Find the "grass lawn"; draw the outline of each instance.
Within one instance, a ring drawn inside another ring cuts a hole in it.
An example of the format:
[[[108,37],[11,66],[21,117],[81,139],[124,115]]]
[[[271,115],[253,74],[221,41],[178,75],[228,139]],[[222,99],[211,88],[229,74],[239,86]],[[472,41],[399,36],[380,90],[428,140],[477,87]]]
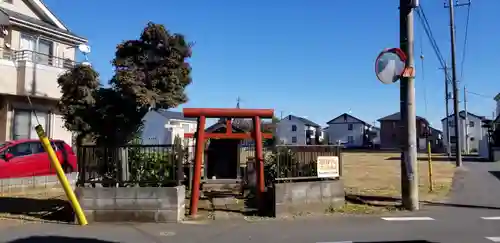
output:
[[[375,198],[372,200],[367,199],[368,204],[392,206],[398,204],[392,200],[383,201],[385,200],[375,199],[377,197],[400,198],[400,166],[399,153],[381,153],[359,152],[345,152],[342,157],[343,165],[343,178],[345,185],[347,194],[351,196],[368,196],[365,198]],[[427,154],[419,154],[418,168],[419,180],[419,195],[421,201],[437,201],[446,197],[451,187],[453,176],[455,171],[455,167],[452,162],[436,161],[432,163],[433,192],[429,191],[428,163],[425,158],[427,158]],[[355,205],[346,205],[345,211],[370,211],[375,210],[372,208],[361,208]]]

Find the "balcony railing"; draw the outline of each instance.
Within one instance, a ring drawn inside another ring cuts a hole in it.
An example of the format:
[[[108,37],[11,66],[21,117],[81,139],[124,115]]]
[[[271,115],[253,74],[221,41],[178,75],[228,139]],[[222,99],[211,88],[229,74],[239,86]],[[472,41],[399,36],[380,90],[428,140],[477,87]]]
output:
[[[0,54],[1,59],[12,60],[17,62],[22,61],[27,61],[33,63],[65,69],[71,68],[77,63],[72,60],[67,58],[61,58],[50,55],[29,50],[18,50],[4,49],[0,48]]]

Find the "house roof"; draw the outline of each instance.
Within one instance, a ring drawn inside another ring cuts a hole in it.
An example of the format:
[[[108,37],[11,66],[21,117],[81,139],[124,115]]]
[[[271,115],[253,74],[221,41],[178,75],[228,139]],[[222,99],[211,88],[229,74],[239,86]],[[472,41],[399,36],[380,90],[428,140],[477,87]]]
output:
[[[198,118],[184,117],[184,116],[182,112],[170,111],[164,109],[161,109],[157,110],[157,114],[158,113],[164,117],[168,119],[182,120],[191,121],[196,121],[197,119]]]
[[[327,124],[329,124],[333,123],[333,121],[343,116],[347,117],[348,116],[354,119],[359,121],[360,122],[364,124],[368,124],[368,123],[364,121],[349,114],[345,113],[342,114],[334,118],[327,122]]]
[[[304,124],[305,125],[311,126],[314,127],[321,127],[320,125],[310,120],[305,118],[292,115],[289,115],[285,118],[283,119],[288,119],[290,117],[294,118],[298,120]]]
[[[498,93],[494,98],[495,101],[499,101],[500,99],[500,93]]]
[[[394,113],[385,117],[378,119],[379,123],[381,121],[397,121],[401,120],[401,116],[400,112],[395,112],[397,113]],[[428,122],[425,118],[418,116],[416,116],[416,119],[419,120],[423,120],[428,123]]]
[[[44,3],[39,0],[26,0],[25,2],[31,6],[35,11],[43,16],[47,20],[42,20],[32,17],[4,8],[0,8],[0,14],[2,13],[10,19],[20,23],[27,22],[47,29],[65,34],[75,37],[82,42],[86,42],[86,39],[75,34],[69,31],[55,15],[46,7]]]
[[[215,132],[218,130],[223,129],[227,129],[226,123],[220,120],[218,122],[209,127],[204,130],[207,132]],[[241,128],[236,124],[233,124],[232,122],[232,131],[235,132],[245,132],[245,130]]]
[[[432,133],[435,134],[435,133],[437,134],[441,134],[444,133],[440,130],[433,127],[430,127]]]
[[[472,116],[477,118],[481,120],[485,119],[485,117],[483,116],[479,116],[469,112],[467,112],[468,114],[468,116]],[[459,117],[462,117],[460,118],[465,119],[465,111],[463,110],[459,112]],[[454,117],[454,114],[452,114],[440,120],[443,121],[448,118]]]
[[[492,121],[495,123],[500,123],[500,114]],[[483,121],[486,120],[485,118]]]

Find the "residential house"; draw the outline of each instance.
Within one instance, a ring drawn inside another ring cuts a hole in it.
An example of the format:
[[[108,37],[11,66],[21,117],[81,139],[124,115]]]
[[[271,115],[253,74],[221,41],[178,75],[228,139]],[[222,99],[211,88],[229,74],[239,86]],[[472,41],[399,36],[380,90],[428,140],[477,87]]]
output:
[[[292,115],[289,115],[284,118],[278,122],[276,129],[277,138],[281,144],[294,145],[309,145],[320,144],[322,141],[322,131],[320,125],[317,124],[305,118]]]
[[[401,128],[403,125],[401,122],[401,116],[399,111],[395,113],[390,115],[379,119],[381,125],[380,130],[380,148],[385,149],[393,149],[400,148],[400,145],[403,138],[401,134]],[[417,150],[426,150],[426,138],[424,132],[429,127],[429,123],[424,117],[417,116],[416,119],[417,141]]]
[[[496,110],[494,114],[493,123],[494,123],[494,127],[498,127],[500,124],[500,93],[494,97],[494,99],[496,103]]]
[[[50,138],[61,139],[70,144],[72,143],[72,133],[63,127],[64,122],[56,107],[61,95],[57,82],[58,76],[74,65],[75,59],[75,47],[88,41],[87,40],[70,31],[47,7],[41,0],[0,0],[0,7],[0,137],[0,141],[30,138],[38,138],[34,129],[38,122],[42,125]],[[30,95],[32,105],[30,105],[26,95]]]
[[[458,125],[459,129],[460,143],[462,150],[467,153],[472,152],[474,153],[479,151],[479,145],[481,140],[484,139],[487,134],[487,130],[482,126],[482,122],[486,117],[476,115],[469,112],[467,112],[467,125],[466,122],[466,115],[465,111],[459,111],[459,121]],[[448,126],[451,148],[452,152],[455,151],[456,141],[457,143],[457,138],[455,134],[455,129],[454,114],[449,116],[442,119],[441,122],[443,127],[444,145],[445,147],[448,146],[446,137],[447,135],[447,131],[446,127]],[[467,136],[463,136],[466,132],[467,129]]]
[[[443,132],[433,127],[430,127],[430,133],[428,137],[428,140],[431,144],[431,151],[434,153],[440,153],[444,152],[443,136]]]
[[[176,136],[182,138],[183,143],[187,145],[193,145],[194,143],[193,139],[184,139],[184,133],[192,133],[196,132],[197,124],[197,118],[188,118],[184,117],[182,112],[170,111],[161,109],[159,110],[151,110],[143,117],[143,127],[141,137],[142,144],[156,145],[165,144],[173,144]]]
[[[326,132],[328,139],[329,144],[336,144],[340,143],[345,145],[347,147],[364,147],[373,146],[373,142],[377,135],[377,131],[378,129],[374,126],[368,123],[349,114],[345,113],[339,116],[338,116],[327,122],[328,128]]]

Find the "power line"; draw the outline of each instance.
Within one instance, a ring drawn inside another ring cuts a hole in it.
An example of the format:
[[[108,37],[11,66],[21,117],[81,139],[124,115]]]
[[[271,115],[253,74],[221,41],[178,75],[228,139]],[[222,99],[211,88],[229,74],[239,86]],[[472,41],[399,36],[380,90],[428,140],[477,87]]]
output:
[[[472,92],[468,90],[466,92],[469,94],[476,95],[476,96],[488,99],[494,100],[494,96],[486,95],[474,92]]]
[[[467,45],[469,24],[470,17],[470,13],[471,5],[469,1],[467,12],[466,22],[465,29],[464,40],[462,53],[461,68],[460,79],[463,83],[463,76],[464,66],[466,54]]]
[[[421,3],[420,3],[418,8],[416,12],[422,26],[426,35],[428,38],[436,56],[441,66],[441,68],[445,68],[446,63],[441,51],[440,50],[435,39],[431,28],[423,7]]]

